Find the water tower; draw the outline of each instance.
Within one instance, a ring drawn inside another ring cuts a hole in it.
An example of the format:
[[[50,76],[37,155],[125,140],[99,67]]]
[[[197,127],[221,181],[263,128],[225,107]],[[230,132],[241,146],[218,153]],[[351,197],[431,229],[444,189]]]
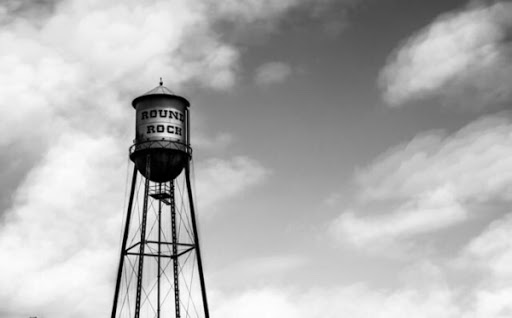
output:
[[[130,158],[134,163],[134,168],[125,222],[111,318],[128,318],[151,317],[161,318],[200,317],[209,318],[207,299],[198,236],[191,182],[191,168],[192,150],[190,146],[189,113],[190,104],[187,99],[173,93],[161,84],[145,94],[134,99],[132,103],[136,113],[136,137],[130,149]]]

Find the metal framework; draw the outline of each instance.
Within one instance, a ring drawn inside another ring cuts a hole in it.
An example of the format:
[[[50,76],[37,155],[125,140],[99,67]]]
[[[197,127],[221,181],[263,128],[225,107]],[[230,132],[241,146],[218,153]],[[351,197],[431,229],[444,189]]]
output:
[[[180,178],[167,182],[157,183],[143,177],[137,182],[139,172],[134,168],[119,261],[111,318],[143,318],[192,317],[209,318],[209,312],[197,228],[190,176],[190,160]],[[147,170],[151,160],[147,159]],[[173,296],[174,302],[169,301]]]
[[[192,148],[187,144],[175,141],[167,140],[148,140],[146,141],[138,141],[129,148],[130,157],[134,152],[139,151],[153,149],[160,149],[177,150],[181,151],[185,153],[190,157],[192,156]]]

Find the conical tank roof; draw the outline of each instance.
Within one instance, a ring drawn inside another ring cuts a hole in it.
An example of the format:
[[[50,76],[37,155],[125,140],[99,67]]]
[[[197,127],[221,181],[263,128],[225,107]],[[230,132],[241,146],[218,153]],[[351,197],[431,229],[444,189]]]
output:
[[[162,81],[161,79],[159,85],[151,90],[140,96],[136,98],[132,101],[132,105],[135,109],[137,103],[141,100],[148,97],[161,96],[167,96],[183,100],[188,108],[190,105],[189,101],[185,98],[181,96],[174,94],[171,90],[164,86]]]

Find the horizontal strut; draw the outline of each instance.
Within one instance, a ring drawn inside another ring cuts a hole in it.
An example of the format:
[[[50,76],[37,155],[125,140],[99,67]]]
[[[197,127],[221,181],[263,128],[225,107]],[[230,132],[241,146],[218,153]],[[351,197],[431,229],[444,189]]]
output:
[[[191,247],[175,255],[167,255],[161,254],[160,257],[164,258],[168,258],[175,259],[193,250],[194,248],[195,247]],[[144,253],[141,255],[148,257],[159,257],[159,255],[158,254]],[[138,253],[132,252],[127,252],[126,255],[132,255],[139,256],[142,254]]]

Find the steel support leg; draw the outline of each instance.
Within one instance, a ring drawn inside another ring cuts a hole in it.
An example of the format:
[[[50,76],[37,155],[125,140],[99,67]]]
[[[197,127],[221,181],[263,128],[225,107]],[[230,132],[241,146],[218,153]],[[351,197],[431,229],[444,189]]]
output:
[[[115,318],[117,313],[117,307],[122,276],[122,272],[124,264],[124,259],[126,255],[126,248],[129,232],[131,216],[134,196],[136,184],[137,174],[137,168],[134,166],[132,181],[126,219],[124,232],[123,237],[118,270],[117,275],[116,284],[112,309],[111,318]]]
[[[193,195],[191,186],[190,175],[190,162],[188,162],[185,168],[185,172],[186,182],[189,200],[190,207],[191,221],[193,229],[194,241],[196,251],[196,255],[198,264],[198,269],[200,281],[202,298],[203,301],[205,318],[209,318],[209,312],[206,291],[201,255],[198,234],[196,223],[195,215],[195,211],[193,201]]]
[[[171,207],[171,215],[172,237],[172,245],[173,265],[174,288],[175,296],[175,317],[180,318],[180,302],[179,279],[179,261],[177,256],[178,254],[177,244],[178,242],[176,224],[175,194],[174,181],[172,180],[170,185]]]
[[[143,272],[144,260],[144,256],[146,241],[146,235],[147,215],[148,205],[149,189],[150,181],[149,177],[145,181],[144,201],[142,218],[141,229],[140,243],[139,256],[138,270],[137,279],[136,304],[135,313],[135,318],[139,318],[140,316],[141,295],[142,289]],[[147,159],[147,164],[146,171],[149,170],[150,160],[149,155]],[[151,174],[147,173],[148,176]]]

